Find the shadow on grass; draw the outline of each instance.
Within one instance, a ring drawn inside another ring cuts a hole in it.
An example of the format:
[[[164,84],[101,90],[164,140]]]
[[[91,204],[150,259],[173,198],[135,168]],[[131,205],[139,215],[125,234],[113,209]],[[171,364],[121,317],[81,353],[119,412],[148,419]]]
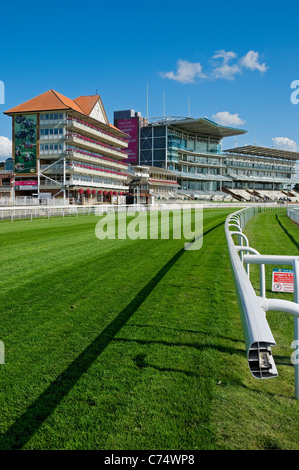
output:
[[[139,354],[133,359],[137,367],[141,369],[148,368],[154,369],[160,372],[166,372],[181,373],[189,377],[200,377],[199,374],[192,372],[179,369],[169,368],[164,368],[155,366],[147,362],[146,361],[146,354]]]
[[[218,351],[222,353],[227,353],[231,355],[234,354],[238,354],[243,357],[245,353],[245,349],[240,349],[229,347],[225,347],[220,345],[216,345],[213,343],[204,344],[200,344],[196,342],[192,343],[193,342],[179,342],[160,340],[148,340],[136,339],[118,338],[114,338],[113,341],[128,342],[136,343],[142,345],[148,345],[155,344],[168,346],[175,347],[186,347],[193,348],[199,351],[207,349],[213,349]]]
[[[276,213],[276,216],[275,216],[278,223],[284,232],[288,237],[297,249],[299,249],[299,244],[295,239],[284,226],[281,222]]]
[[[191,330],[190,329],[178,328],[170,327],[163,325],[153,325],[156,327],[160,329],[164,329],[169,330],[172,332],[177,332],[175,331],[182,333],[182,332],[187,333],[205,335],[211,337],[211,333],[209,332],[204,331],[195,329]],[[221,335],[217,333],[216,335],[218,339],[219,338],[227,340],[238,343],[243,343],[243,339],[241,338],[234,338],[227,336]],[[132,323],[131,323],[127,326],[131,327],[146,328],[151,328],[154,326],[152,325]]]
[[[253,379],[252,386],[246,384],[240,379],[235,378],[231,381],[227,381],[223,382],[222,387],[228,389],[231,387],[235,388],[239,387],[242,389],[251,393],[253,392],[256,396],[261,398],[263,401],[265,397],[276,398],[281,398],[285,400],[292,400],[290,401],[296,400],[295,396],[290,396],[285,393],[279,393],[270,391],[266,389],[266,385],[264,385],[264,380],[260,381],[260,380]],[[269,379],[271,383],[273,379]]]
[[[180,259],[185,252],[184,247],[175,254],[139,292],[136,296],[118,315],[94,340],[50,385],[37,399],[15,422],[0,438],[0,450],[20,449],[26,444],[43,423],[53,412],[82,376],[99,356],[107,347],[111,341],[143,303],[163,278]],[[203,237],[225,223],[221,222],[203,233]]]

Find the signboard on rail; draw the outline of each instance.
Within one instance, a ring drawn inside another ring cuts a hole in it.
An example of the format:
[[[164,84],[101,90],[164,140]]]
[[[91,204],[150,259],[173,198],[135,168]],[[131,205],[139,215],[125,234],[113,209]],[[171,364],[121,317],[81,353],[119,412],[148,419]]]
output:
[[[272,276],[272,291],[275,292],[286,292],[293,293],[294,291],[294,279],[293,270],[287,269],[273,269]]]

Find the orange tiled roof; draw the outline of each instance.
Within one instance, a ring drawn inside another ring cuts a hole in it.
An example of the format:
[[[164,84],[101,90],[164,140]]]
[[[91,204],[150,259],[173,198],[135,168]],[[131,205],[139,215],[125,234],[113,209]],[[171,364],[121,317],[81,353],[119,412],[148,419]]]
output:
[[[5,112],[5,114],[10,114],[19,113],[40,111],[61,110],[72,109],[78,112],[85,114],[81,108],[72,100],[57,92],[53,90],[49,90],[49,91],[37,96]]]
[[[121,132],[123,131],[119,131],[121,130],[117,128],[117,127],[110,123],[108,123],[109,127],[112,129],[114,129]]]
[[[91,95],[89,96],[81,96],[75,99],[74,100],[75,103],[82,109],[85,114],[89,115],[93,109],[100,97],[99,95]]]
[[[114,126],[110,124],[107,117],[99,95],[81,96],[73,100],[72,100],[52,89],[35,97],[3,113],[9,115],[11,114],[32,112],[51,111],[74,110],[84,115],[89,116],[97,102],[100,100],[105,115],[107,120],[107,125],[112,129],[116,130],[124,135],[124,133]]]

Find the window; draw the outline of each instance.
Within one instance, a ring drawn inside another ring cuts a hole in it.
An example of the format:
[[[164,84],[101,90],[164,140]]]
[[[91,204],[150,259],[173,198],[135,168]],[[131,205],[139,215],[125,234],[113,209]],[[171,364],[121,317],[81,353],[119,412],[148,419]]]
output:
[[[151,163],[152,161],[152,153],[151,151],[147,151],[143,150],[140,155],[141,162],[146,163]]]
[[[141,139],[141,149],[151,149],[151,141],[150,141],[146,139]]]
[[[165,142],[166,144],[165,138],[155,138],[154,141],[154,148],[159,148],[164,149],[165,147]]]
[[[154,153],[154,158],[155,162],[157,160],[165,160],[165,150],[155,150]]]
[[[157,137],[161,137],[165,136],[165,127],[155,127],[154,130],[154,136]]]
[[[63,135],[63,128],[44,128],[40,129],[40,136],[49,136],[47,135],[54,136]]]
[[[150,127],[143,127],[141,130],[141,138],[144,137],[152,137],[152,128]]]

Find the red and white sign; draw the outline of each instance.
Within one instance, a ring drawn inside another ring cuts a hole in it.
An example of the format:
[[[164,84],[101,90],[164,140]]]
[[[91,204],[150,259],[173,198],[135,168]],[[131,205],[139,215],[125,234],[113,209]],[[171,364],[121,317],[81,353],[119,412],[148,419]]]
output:
[[[38,186],[38,182],[33,180],[25,180],[23,181],[15,181],[15,189],[18,190],[28,190],[26,191],[33,190],[37,190]]]
[[[294,277],[293,272],[292,270],[280,269],[274,269],[272,273],[272,291],[275,292],[294,292]]]
[[[28,186],[26,185],[33,186],[37,186],[38,184],[37,180],[29,181],[30,180],[25,180],[23,181],[15,181],[15,186]]]

